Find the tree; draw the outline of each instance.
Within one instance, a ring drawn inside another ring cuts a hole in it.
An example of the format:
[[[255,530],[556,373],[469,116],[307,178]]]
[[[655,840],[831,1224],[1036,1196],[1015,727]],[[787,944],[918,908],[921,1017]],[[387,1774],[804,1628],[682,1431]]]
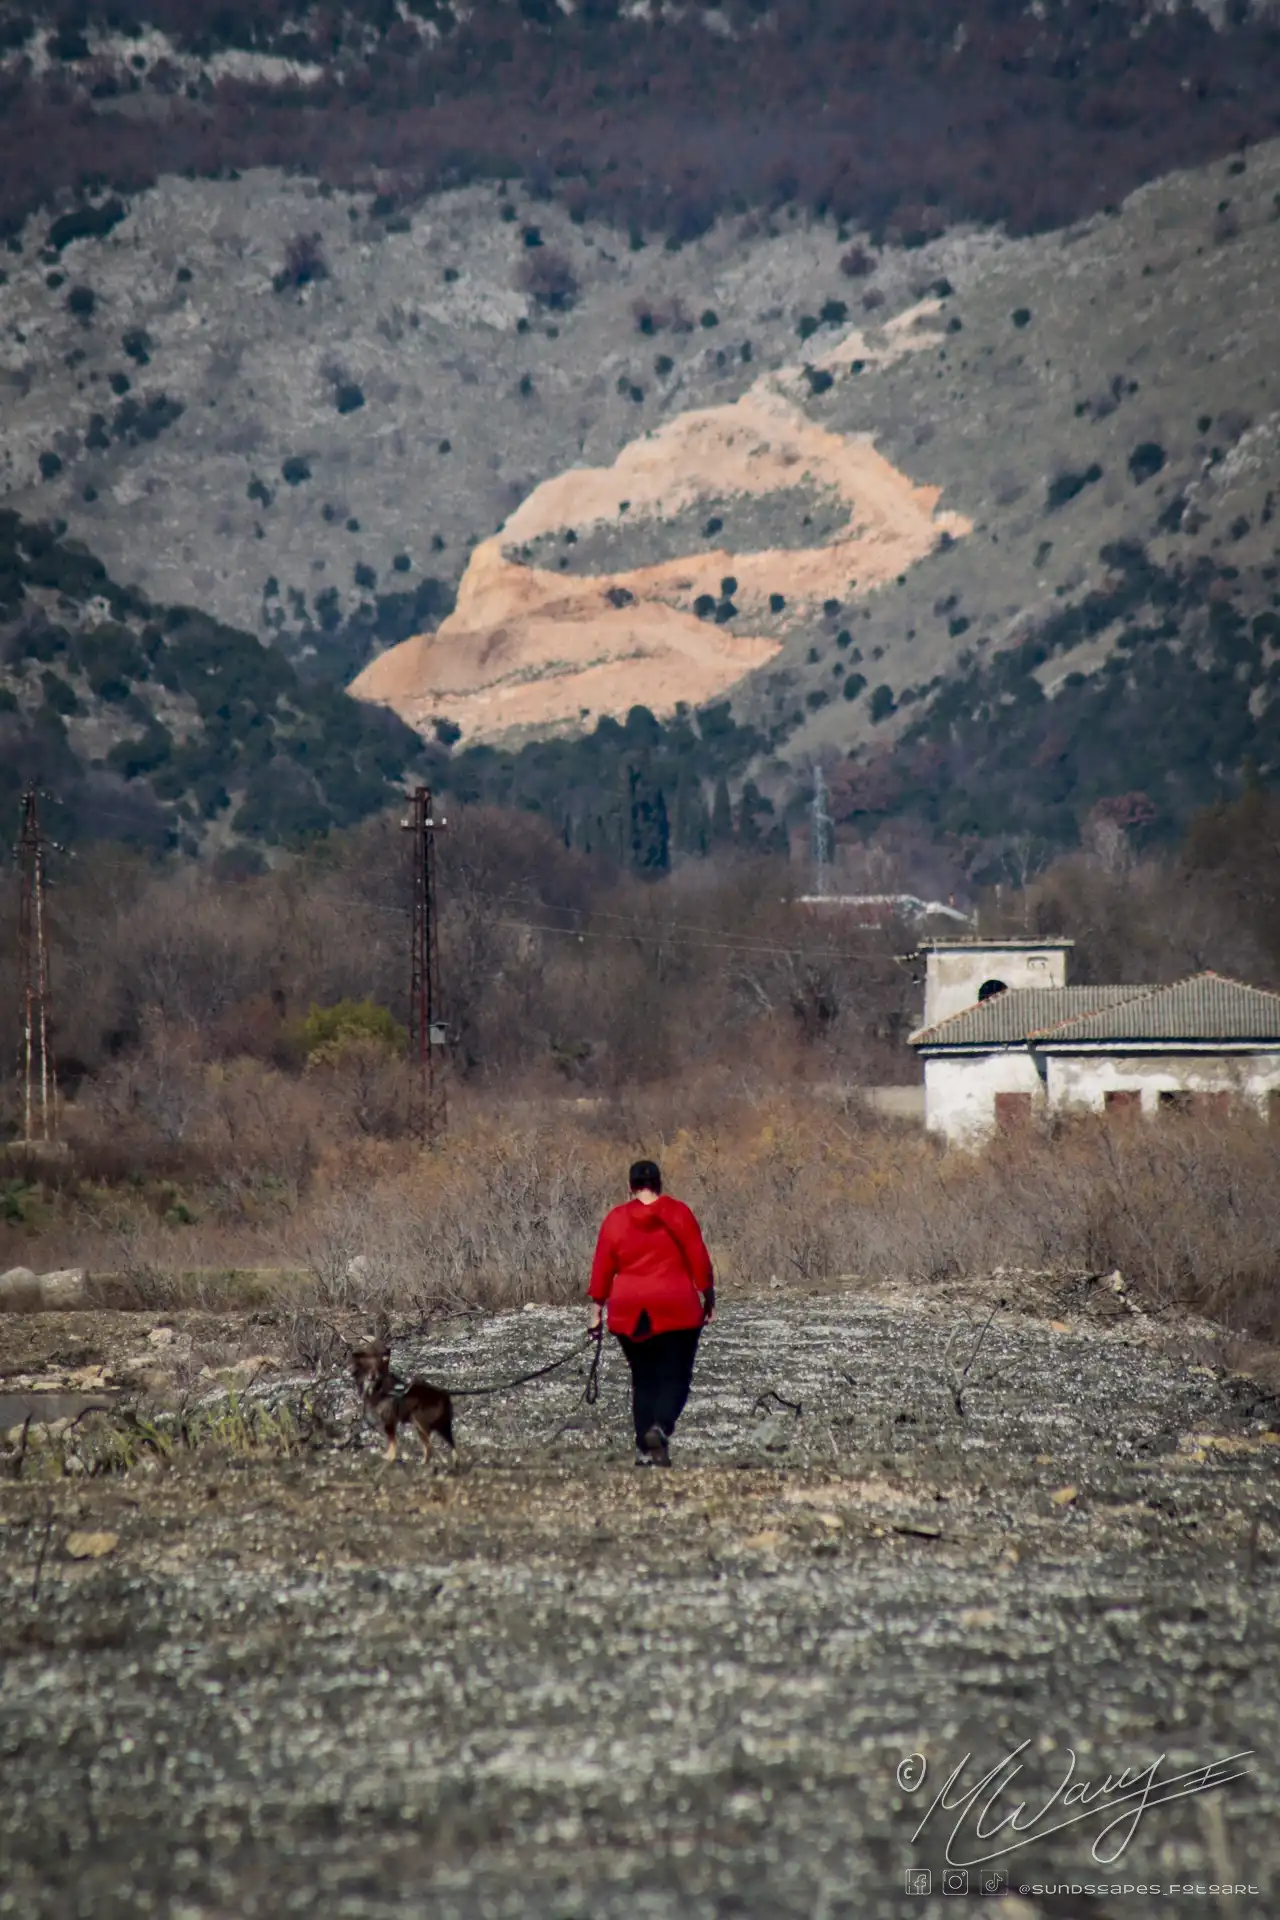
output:
[[[733,841],[733,821],[731,805],[726,778],[722,775],[716,780],[710,823],[710,840],[713,848],[724,847]]]
[[[665,797],[647,761],[629,763],[626,770],[628,821],[627,859],[632,870],[643,877],[656,878],[668,870],[670,862],[670,833]]]

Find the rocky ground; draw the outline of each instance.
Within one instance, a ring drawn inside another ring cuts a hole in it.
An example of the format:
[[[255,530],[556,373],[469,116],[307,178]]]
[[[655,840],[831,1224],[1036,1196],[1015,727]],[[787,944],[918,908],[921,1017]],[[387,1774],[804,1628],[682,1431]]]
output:
[[[1,1487],[0,1914],[205,1917],[286,1913],[598,1916],[947,1914],[945,1841],[970,1870],[970,1910],[994,1917],[1274,1913],[1280,1869],[1275,1750],[1280,1640],[1276,1401],[1189,1332],[1062,1299],[1058,1317],[1006,1312],[961,1297],[928,1309],[884,1296],[728,1303],[708,1337],[670,1474],[631,1467],[622,1366],[608,1352],[599,1404],[585,1407],[577,1363],[520,1393],[460,1402],[458,1466],[383,1465],[339,1381],[260,1384],[256,1428],[233,1399],[184,1445],[121,1447],[119,1413],[9,1452]],[[983,1898],[972,1815],[925,1813],[947,1774],[972,1754],[966,1787],[1025,1742],[1025,1778],[992,1819],[1047,1798],[1068,1771],[1093,1782],[1160,1761],[1161,1779],[1250,1748],[1249,1773],[1218,1792],[1151,1804],[1112,1867],[1098,1816],[989,1862],[1009,1891]],[[397,1346],[397,1361],[457,1386],[506,1377],[567,1347],[580,1317],[550,1308],[431,1330]],[[84,1362],[87,1320],[70,1344],[53,1315],[5,1322],[26,1381],[67,1382],[57,1353]],[[150,1341],[157,1316],[97,1315],[99,1352],[183,1352],[190,1328]],[[1038,1893],[1055,1882],[1246,1886],[1243,1894]],[[907,1895],[907,1869],[931,1870],[932,1894]],[[117,1473],[90,1475],[115,1444]]]

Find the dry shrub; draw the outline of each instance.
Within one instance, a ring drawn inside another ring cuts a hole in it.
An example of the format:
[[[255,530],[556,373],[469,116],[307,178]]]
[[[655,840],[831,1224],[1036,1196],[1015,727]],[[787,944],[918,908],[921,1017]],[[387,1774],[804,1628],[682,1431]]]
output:
[[[292,1076],[258,1061],[200,1063],[188,1034],[155,1029],[146,1046],[93,1088],[95,1125],[148,1175],[91,1197],[62,1195],[32,1265],[95,1263],[132,1276],[138,1297],[159,1305],[174,1271],[274,1266],[302,1276],[291,1294],[299,1354],[332,1345],[333,1325],[581,1298],[602,1213],[624,1197],[628,1161],[649,1155],[661,1161],[669,1188],[695,1206],[731,1301],[734,1290],[892,1277],[926,1288],[1003,1268],[1052,1275],[1121,1271],[1150,1308],[1192,1308],[1239,1336],[1280,1340],[1280,1230],[1273,1199],[1280,1173],[1280,1131],[1245,1113],[1075,1120],[998,1138],[982,1153],[947,1152],[922,1132],[837,1109],[779,1063],[769,1092],[767,1057],[745,1069],[694,1065],[683,1082],[623,1086],[585,1098],[538,1095],[498,1102],[454,1084],[450,1132],[436,1151],[362,1130],[359,1114],[378,1098],[395,1105],[404,1068],[383,1058]],[[181,1189],[157,1169],[182,1166]]]
[[[580,289],[580,284],[568,257],[555,248],[544,247],[526,254],[519,263],[516,274],[517,289],[529,295],[541,307],[558,312],[568,311],[576,302]]]
[[[637,330],[650,335],[669,330],[680,334],[694,331],[694,321],[680,295],[654,297],[641,295],[632,302],[632,313]]]
[[[922,1134],[902,1127],[849,1123],[814,1103],[742,1101],[693,1127],[679,1125],[684,1102],[669,1093],[639,1100],[536,1107],[526,1124],[505,1123],[479,1108],[464,1118],[445,1151],[425,1167],[398,1168],[358,1199],[335,1197],[324,1227],[328,1245],[345,1263],[343,1284],[324,1296],[342,1304],[385,1307],[512,1306],[528,1299],[570,1300],[583,1292],[599,1218],[624,1194],[626,1163],[641,1152],[661,1158],[669,1187],[694,1205],[729,1288],[888,1276],[929,1285],[1006,1267],[1056,1274],[1120,1270],[1151,1307],[1188,1306],[1244,1333],[1280,1335],[1273,1280],[1280,1263],[1280,1232],[1269,1197],[1280,1171],[1280,1139],[1248,1116],[1118,1126],[1084,1120],[1041,1134],[999,1140],[983,1155],[946,1154]]]
[[[547,1119],[523,1128],[476,1117],[437,1154],[412,1157],[363,1190],[337,1190],[286,1235],[285,1250],[299,1252],[312,1281],[316,1303],[328,1309],[355,1310],[374,1315],[514,1307],[528,1300],[569,1300],[585,1287],[599,1219],[619,1194],[611,1155]]]

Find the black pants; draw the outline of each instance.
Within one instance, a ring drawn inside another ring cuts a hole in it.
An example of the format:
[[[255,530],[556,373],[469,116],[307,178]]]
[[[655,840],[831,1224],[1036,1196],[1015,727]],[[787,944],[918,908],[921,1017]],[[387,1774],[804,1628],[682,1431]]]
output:
[[[657,1425],[669,1439],[688,1399],[701,1327],[661,1333],[638,1339],[622,1335],[617,1336],[631,1370],[634,1424],[637,1443],[642,1445],[647,1431]]]

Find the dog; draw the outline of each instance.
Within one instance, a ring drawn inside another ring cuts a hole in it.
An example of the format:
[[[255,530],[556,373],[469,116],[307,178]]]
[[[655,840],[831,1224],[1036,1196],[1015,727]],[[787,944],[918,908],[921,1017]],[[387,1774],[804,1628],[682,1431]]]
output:
[[[422,1443],[426,1460],[430,1461],[432,1434],[439,1434],[456,1457],[457,1452],[452,1429],[453,1408],[450,1393],[419,1377],[402,1386],[392,1373],[389,1346],[353,1352],[352,1376],[361,1393],[363,1413],[369,1424],[382,1430],[387,1442],[384,1458],[389,1462],[397,1459],[397,1430],[404,1425],[412,1425]]]

